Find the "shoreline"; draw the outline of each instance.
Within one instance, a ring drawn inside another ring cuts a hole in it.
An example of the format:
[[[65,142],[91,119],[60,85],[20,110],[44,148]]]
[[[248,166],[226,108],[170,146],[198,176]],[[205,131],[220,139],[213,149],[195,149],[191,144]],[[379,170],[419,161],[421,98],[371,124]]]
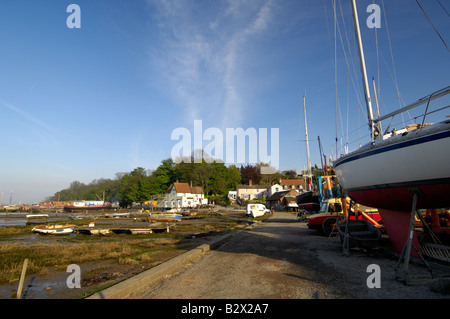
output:
[[[107,243],[120,245],[132,249],[121,257],[95,260],[96,261],[80,263],[83,275],[82,279],[86,287],[81,290],[68,290],[64,283],[68,275],[64,266],[59,263],[53,266],[45,266],[43,271],[36,273],[27,272],[24,289],[28,286],[28,293],[24,294],[24,298],[61,298],[82,298],[87,291],[99,289],[97,287],[111,284],[125,279],[132,274],[137,274],[198,246],[232,229],[239,229],[252,223],[245,218],[241,212],[231,212],[223,214],[217,214],[197,215],[190,218],[185,216],[181,222],[176,223],[169,233],[145,234],[132,235],[128,234],[112,234],[104,236],[77,233],[62,236],[33,234],[30,229],[37,224],[42,224],[42,220],[37,220],[24,226],[14,227],[0,227],[0,245],[4,246],[18,244],[36,247],[44,245],[59,250],[63,250],[69,245],[75,247],[85,245],[93,246]],[[71,223],[76,222],[82,224],[94,219],[96,227],[113,226],[117,228],[122,227],[146,227],[150,223],[134,218],[101,218],[93,219],[92,214],[89,219],[77,220],[64,220]],[[12,282],[0,284],[0,299],[12,299],[17,289],[18,275],[16,275]],[[9,229],[20,231],[6,236],[1,232]],[[62,214],[54,218],[61,222]],[[16,264],[16,268],[20,268],[21,264]],[[63,217],[67,219],[70,213]],[[22,260],[29,257],[23,256]],[[48,221],[44,223],[52,223]]]

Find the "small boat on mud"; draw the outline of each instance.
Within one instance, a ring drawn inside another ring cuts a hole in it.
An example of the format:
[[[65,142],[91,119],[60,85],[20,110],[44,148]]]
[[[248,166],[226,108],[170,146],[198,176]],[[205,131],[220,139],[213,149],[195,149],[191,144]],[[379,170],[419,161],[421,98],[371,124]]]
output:
[[[30,214],[26,215],[27,220],[28,219],[32,219],[34,218],[36,219],[47,218],[50,216],[47,214]]]
[[[74,202],[69,205],[65,205],[64,207],[64,211],[72,212],[75,211],[92,211],[107,210],[112,209],[112,204],[108,204],[103,201],[77,201],[79,202]]]
[[[151,221],[153,221],[164,222],[162,221],[169,222],[177,222],[181,221],[182,217],[182,215],[181,214],[167,213],[163,213],[153,214],[151,213],[148,218],[150,222]]]
[[[40,234],[49,235],[47,234],[58,235],[63,235],[72,233],[76,225],[73,225],[67,224],[65,225],[43,225],[37,226],[32,229],[33,232]]]
[[[110,229],[99,228],[87,227],[77,227],[76,232],[80,234],[89,235],[100,235],[105,236],[110,234],[111,233]]]

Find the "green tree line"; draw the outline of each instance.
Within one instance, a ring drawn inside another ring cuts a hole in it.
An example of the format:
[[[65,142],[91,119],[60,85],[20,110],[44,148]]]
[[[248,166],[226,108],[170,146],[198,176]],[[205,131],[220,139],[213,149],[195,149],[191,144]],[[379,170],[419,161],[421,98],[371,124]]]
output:
[[[112,202],[118,201],[121,207],[125,207],[130,205],[134,202],[142,202],[148,200],[157,195],[163,195],[171,184],[176,181],[190,183],[192,180],[193,186],[201,186],[206,196],[211,195],[215,195],[222,196],[228,194],[228,190],[233,190],[237,185],[241,183],[241,175],[239,169],[233,165],[228,167],[221,163],[214,162],[209,164],[203,160],[202,163],[176,163],[171,158],[163,160],[156,170],[149,170],[139,167],[130,172],[124,173],[116,173],[115,179],[97,179],[88,184],[77,181],[72,182],[68,188],[59,191],[45,200],[50,201],[100,200]]]
[[[169,158],[162,161],[156,170],[147,170],[141,167],[137,167],[133,171],[125,173],[116,173],[115,179],[97,179],[88,184],[77,181],[72,182],[69,187],[58,192],[45,200],[50,201],[100,200],[111,202],[118,201],[121,207],[126,207],[135,202],[143,202],[164,194],[170,185],[177,181],[187,183],[191,183],[195,186],[202,186],[205,196],[214,198],[227,196],[228,192],[235,189],[238,184],[248,184],[251,179],[253,184],[268,185],[277,181],[281,178],[290,178],[291,172],[275,173],[271,175],[261,175],[260,167],[267,164],[246,165],[238,168],[234,165],[228,166],[221,162],[213,161],[206,162],[203,158],[202,163],[196,163],[192,160],[176,163]]]

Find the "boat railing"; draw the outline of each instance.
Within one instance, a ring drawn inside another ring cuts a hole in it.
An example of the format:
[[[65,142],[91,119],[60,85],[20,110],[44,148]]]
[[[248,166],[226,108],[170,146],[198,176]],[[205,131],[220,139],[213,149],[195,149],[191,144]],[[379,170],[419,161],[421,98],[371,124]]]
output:
[[[439,112],[445,109],[450,108],[450,105],[447,105],[438,109],[430,111],[429,107],[431,102],[439,98],[442,98],[450,93],[450,86],[447,87],[432,93],[422,98],[415,102],[397,110],[386,115],[379,117],[373,121],[379,125],[381,121],[392,118],[397,115],[406,112],[422,105],[426,104],[426,108],[424,113],[415,118],[423,117],[420,127],[424,127],[425,121],[428,115]]]

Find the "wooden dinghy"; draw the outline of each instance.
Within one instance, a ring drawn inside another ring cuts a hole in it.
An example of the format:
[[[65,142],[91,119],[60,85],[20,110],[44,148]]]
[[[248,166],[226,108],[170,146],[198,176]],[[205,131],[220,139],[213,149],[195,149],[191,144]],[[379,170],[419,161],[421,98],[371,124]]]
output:
[[[77,228],[77,232],[81,234],[90,235],[101,235],[105,236],[111,233],[109,229],[96,228],[88,227],[84,227],[82,228]]]
[[[151,213],[149,216],[148,220],[150,221],[161,222],[178,222],[182,220],[182,216],[181,214],[169,213],[161,213],[155,214]]]
[[[57,235],[64,235],[72,233],[76,225],[73,225],[67,224],[65,225],[40,225],[33,228],[32,231],[36,233],[41,234],[48,235],[46,234]]]

